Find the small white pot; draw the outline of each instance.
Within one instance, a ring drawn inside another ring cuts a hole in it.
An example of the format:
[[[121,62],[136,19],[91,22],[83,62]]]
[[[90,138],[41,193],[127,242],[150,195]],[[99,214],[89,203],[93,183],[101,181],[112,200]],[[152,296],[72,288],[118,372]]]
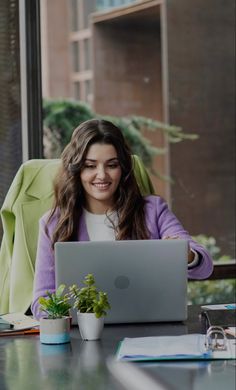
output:
[[[66,343],[70,342],[70,317],[65,317],[61,318],[52,319],[46,318],[41,318],[40,321],[40,339],[41,343],[46,344],[59,344]]]
[[[94,313],[82,313],[78,311],[77,316],[78,324],[81,336],[83,340],[96,340],[101,338],[102,330],[103,332],[104,322],[104,317],[97,318]]]

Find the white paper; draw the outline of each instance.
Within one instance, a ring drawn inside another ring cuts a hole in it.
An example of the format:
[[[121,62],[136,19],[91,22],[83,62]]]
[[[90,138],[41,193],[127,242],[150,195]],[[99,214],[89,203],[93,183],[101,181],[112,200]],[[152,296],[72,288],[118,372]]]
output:
[[[28,316],[22,313],[10,313],[2,315],[0,317],[9,323],[14,326],[14,330],[20,330],[32,328],[38,326],[39,326],[39,322]]]
[[[205,340],[205,336],[198,334],[188,334],[190,335],[176,336],[164,336],[154,337],[132,338],[126,338],[124,339],[118,352],[118,359],[127,359],[135,357],[140,358],[140,357],[149,358],[158,358],[179,357],[183,356],[188,357],[198,357],[203,355],[206,353],[204,344]]]

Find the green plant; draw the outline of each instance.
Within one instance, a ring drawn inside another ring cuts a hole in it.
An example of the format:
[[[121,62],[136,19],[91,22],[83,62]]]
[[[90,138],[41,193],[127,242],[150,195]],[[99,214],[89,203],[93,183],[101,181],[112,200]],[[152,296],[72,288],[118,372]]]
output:
[[[47,158],[55,158],[59,157],[62,151],[69,141],[74,128],[84,121],[94,118],[101,118],[101,116],[93,112],[89,106],[83,102],[66,99],[45,100],[43,102],[44,145],[44,156]],[[169,142],[176,143],[185,139],[194,140],[199,137],[195,134],[187,134],[183,132],[181,127],[171,125],[149,118],[132,115],[126,117],[102,116],[102,118],[109,120],[119,127],[131,149],[132,153],[138,155],[142,160],[147,168],[151,170],[153,174],[166,179],[159,171],[152,169],[152,165],[154,156],[161,155],[166,152],[165,148],[160,147],[151,144],[150,140],[143,133],[150,130],[151,132],[158,131],[164,133]]]
[[[106,310],[110,309],[110,304],[109,304],[107,295],[105,292],[99,291],[95,285],[95,280],[93,274],[89,274],[84,278],[83,283],[87,286],[80,288],[76,285],[70,286],[69,289],[71,298],[74,300],[74,305],[72,306],[82,313],[94,313],[97,318],[107,315]]]
[[[64,291],[66,286],[62,283],[55,292],[56,293],[51,293],[48,291],[46,292],[47,296],[45,297],[41,297],[39,298],[40,310],[46,313],[47,313],[48,318],[53,319],[57,318],[61,318],[65,316],[68,316],[69,312],[69,310],[72,306],[69,302],[70,296],[69,298],[69,294],[63,294]]]

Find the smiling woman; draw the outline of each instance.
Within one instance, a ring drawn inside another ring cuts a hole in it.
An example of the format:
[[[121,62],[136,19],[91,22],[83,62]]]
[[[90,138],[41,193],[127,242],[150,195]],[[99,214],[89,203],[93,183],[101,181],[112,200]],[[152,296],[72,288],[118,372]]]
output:
[[[55,200],[52,210],[41,218],[35,274],[34,291],[32,311],[36,318],[41,317],[38,308],[38,298],[48,291],[53,292],[55,288],[55,274],[54,247],[56,242],[74,241],[121,240],[168,239],[186,239],[189,245],[188,258],[188,274],[189,278],[201,279],[209,276],[213,270],[212,260],[206,249],[193,240],[174,215],[169,209],[166,202],[159,196],[142,196],[134,174],[131,152],[120,129],[111,122],[104,120],[92,119],[83,123],[74,130],[70,142],[62,153],[62,166],[54,185]]]
[[[96,143],[91,145],[89,149],[85,160],[84,167],[81,172],[81,183],[85,192],[86,209],[95,214],[103,214],[111,209],[112,210],[115,201],[114,197],[121,178],[121,170],[115,146],[107,144]]]

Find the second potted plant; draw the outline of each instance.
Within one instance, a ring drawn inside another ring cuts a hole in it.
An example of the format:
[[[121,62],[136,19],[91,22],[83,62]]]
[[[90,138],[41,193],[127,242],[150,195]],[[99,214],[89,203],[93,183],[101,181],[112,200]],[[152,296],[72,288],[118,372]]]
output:
[[[40,318],[40,341],[44,344],[59,344],[66,343],[70,341],[70,320],[69,311],[71,307],[69,300],[70,298],[68,294],[64,294],[65,287],[62,283],[54,293],[47,292],[47,297],[39,297],[40,310],[44,312],[47,316]]]
[[[110,307],[106,293],[98,290],[95,284],[95,280],[93,274],[89,274],[84,278],[83,282],[86,286],[81,288],[76,285],[74,285],[69,288],[70,292],[70,295],[74,301],[73,307],[77,310],[77,314],[78,324],[80,332],[82,339],[87,340],[95,340],[100,339],[104,324],[104,317],[107,313],[106,312]]]

